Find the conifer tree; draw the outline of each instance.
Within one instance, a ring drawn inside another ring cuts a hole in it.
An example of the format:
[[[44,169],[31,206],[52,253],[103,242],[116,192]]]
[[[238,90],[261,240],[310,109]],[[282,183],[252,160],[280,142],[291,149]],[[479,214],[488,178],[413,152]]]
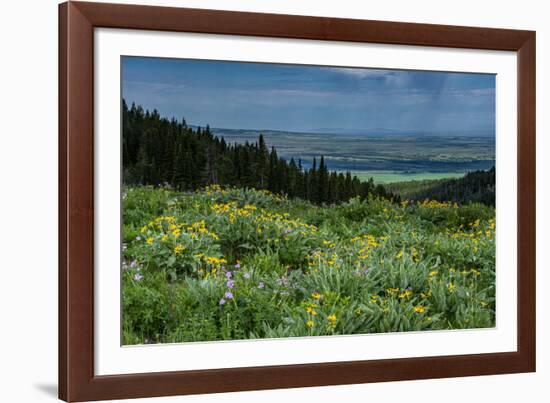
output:
[[[123,167],[124,183],[131,185],[147,185],[160,186],[166,183],[180,190],[193,190],[209,184],[218,183],[222,185],[267,189],[273,192],[301,198],[316,203],[337,203],[346,201],[355,196],[365,199],[372,193],[382,196],[391,197],[383,186],[375,186],[372,181],[362,182],[350,173],[329,172],[325,157],[321,154],[318,166],[317,156],[313,156],[311,169],[304,169],[301,159],[287,161],[279,157],[274,146],[269,150],[263,134],[254,143],[228,144],[224,138],[217,137],[208,126],[193,128],[189,127],[184,118],[180,120],[162,118],[157,110],[146,111],[132,103],[130,109],[124,99],[122,103],[123,139]],[[468,181],[477,189],[483,189],[486,182],[484,178],[476,177]],[[441,190],[442,194],[458,195],[458,187],[448,187]]]

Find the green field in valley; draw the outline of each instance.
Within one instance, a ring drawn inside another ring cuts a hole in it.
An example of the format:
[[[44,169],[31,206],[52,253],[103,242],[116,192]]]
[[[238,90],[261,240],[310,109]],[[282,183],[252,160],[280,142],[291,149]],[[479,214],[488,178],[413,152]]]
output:
[[[413,173],[392,171],[362,171],[360,172],[352,172],[352,174],[362,181],[367,181],[372,177],[375,183],[386,184],[400,182],[447,179],[458,178],[462,177],[466,174],[463,172],[417,172]]]

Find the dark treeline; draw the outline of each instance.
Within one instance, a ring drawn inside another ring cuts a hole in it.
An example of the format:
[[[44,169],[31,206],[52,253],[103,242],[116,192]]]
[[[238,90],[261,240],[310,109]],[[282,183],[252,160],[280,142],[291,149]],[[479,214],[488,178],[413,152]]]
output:
[[[487,171],[480,170],[471,172],[460,178],[447,180],[439,183],[432,187],[425,189],[414,194],[413,198],[418,200],[433,199],[440,201],[451,201],[463,204],[473,202],[477,202],[494,206],[495,204],[495,169],[494,167]]]
[[[229,144],[222,138],[215,137],[209,127],[193,129],[188,127],[184,119],[180,122],[175,119],[169,120],[161,117],[157,111],[144,111],[142,107],[133,105],[129,108],[123,99],[123,175],[125,184],[152,185],[168,184],[180,190],[193,190],[211,184],[215,184],[262,189],[308,200],[314,203],[337,203],[358,196],[364,199],[371,195],[392,197],[382,185],[375,186],[372,179],[366,182],[361,182],[349,172],[345,173],[330,172],[322,155],[319,160],[314,159],[310,169],[303,168],[300,160],[286,161],[278,156],[275,148],[269,149],[261,135],[256,143]]]

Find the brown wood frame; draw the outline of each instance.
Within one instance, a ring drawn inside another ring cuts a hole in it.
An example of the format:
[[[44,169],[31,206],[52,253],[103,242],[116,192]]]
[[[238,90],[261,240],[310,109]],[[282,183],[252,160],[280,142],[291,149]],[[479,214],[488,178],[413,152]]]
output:
[[[176,8],[76,2],[68,2],[59,5],[59,398],[68,401],[78,401],[189,394],[391,381],[526,372],[535,371],[535,41],[535,32],[527,31],[373,21]],[[95,27],[205,33],[412,45],[516,51],[518,56],[518,196],[518,330],[518,352],[327,363],[103,376],[94,376],[93,292],[94,210],[93,87],[93,32]]]

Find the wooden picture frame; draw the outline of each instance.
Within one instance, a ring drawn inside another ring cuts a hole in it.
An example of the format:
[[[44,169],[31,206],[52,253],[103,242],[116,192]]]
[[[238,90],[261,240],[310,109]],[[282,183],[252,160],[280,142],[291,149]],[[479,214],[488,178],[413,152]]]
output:
[[[535,56],[535,32],[527,31],[283,15],[78,2],[69,2],[59,5],[59,398],[68,401],[115,399],[344,384],[528,372],[535,371]],[[94,376],[94,106],[94,29],[98,27],[304,39],[512,51],[517,52],[518,64],[517,145],[518,153],[517,232],[518,264],[517,268],[518,290],[517,332],[518,348],[516,352],[309,364],[103,376]]]

